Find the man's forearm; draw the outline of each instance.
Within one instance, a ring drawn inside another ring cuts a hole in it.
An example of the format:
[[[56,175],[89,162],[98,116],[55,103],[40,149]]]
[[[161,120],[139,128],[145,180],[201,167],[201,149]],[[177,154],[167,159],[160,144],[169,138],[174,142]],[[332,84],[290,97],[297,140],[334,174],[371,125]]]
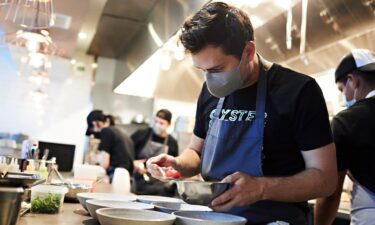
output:
[[[314,217],[315,225],[331,225],[334,220],[336,216],[340,201],[341,197],[342,189],[346,173],[346,171],[341,171],[338,175],[338,183],[335,193],[330,196],[326,198],[319,198],[316,203]]]
[[[200,157],[196,151],[192,149],[188,148],[184,150],[184,151],[181,155],[176,158],[177,162],[177,167],[176,169],[180,171],[184,177],[190,177],[196,175],[201,171],[199,171],[200,163]]]
[[[314,217],[315,217],[314,221],[315,225],[331,225],[333,222],[336,216],[339,205],[341,194],[341,193],[338,195],[333,195],[326,198],[322,198],[318,199],[317,200],[314,211]]]
[[[325,197],[329,195],[333,192],[337,182],[333,179],[327,179],[327,176],[324,175],[324,172],[318,169],[311,168],[306,170],[295,175],[288,177],[272,178],[266,177],[258,178],[256,179],[261,179],[261,183],[263,183],[263,195],[262,199],[267,200],[279,201],[286,202],[299,202],[317,198],[321,197]]]

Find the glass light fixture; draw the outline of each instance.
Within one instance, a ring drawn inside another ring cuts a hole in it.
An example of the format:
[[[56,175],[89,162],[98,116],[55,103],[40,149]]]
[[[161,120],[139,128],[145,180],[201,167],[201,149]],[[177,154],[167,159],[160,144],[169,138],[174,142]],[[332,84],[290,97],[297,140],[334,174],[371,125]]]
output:
[[[2,14],[3,19],[12,21],[14,23],[26,28],[33,29],[41,29],[50,27],[52,24],[53,4],[52,0],[0,0],[0,6],[2,9]],[[4,2],[2,6],[1,2]]]
[[[0,36],[0,47],[8,44],[13,45],[18,47],[22,47],[26,48],[30,52],[37,52],[42,53],[48,55],[63,55],[64,53],[62,49],[58,49],[56,45],[53,42],[47,31],[43,30],[20,30],[14,33],[10,33]]]
[[[0,0],[0,7],[6,5],[10,4],[11,0]]]

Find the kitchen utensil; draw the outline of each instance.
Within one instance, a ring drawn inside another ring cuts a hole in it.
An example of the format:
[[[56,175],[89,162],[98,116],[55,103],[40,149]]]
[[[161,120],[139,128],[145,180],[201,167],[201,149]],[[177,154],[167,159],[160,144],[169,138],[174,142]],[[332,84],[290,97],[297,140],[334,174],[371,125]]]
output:
[[[98,219],[101,225],[125,225],[123,224],[130,225],[172,225],[176,218],[174,215],[148,210],[121,209],[111,208],[103,208],[96,211]]]
[[[245,218],[229,214],[213,212],[190,211],[176,211],[178,212],[174,212],[171,214],[177,216],[175,224],[178,225],[202,225],[200,224],[209,225],[242,225],[246,224],[247,220]]]
[[[49,149],[45,149],[44,152],[43,157],[42,155],[42,160],[47,160],[49,153]]]
[[[91,216],[95,219],[97,219],[96,210],[103,208],[112,208],[131,209],[145,209],[143,210],[152,209],[155,207],[153,205],[137,202],[123,202],[119,201],[109,200],[91,199],[93,200],[88,200],[86,201],[86,205]]]
[[[23,189],[21,188],[7,187],[0,187],[0,225],[15,225],[18,219],[21,206],[22,199],[23,193]]]
[[[215,198],[233,186],[231,183],[214,182],[196,181],[179,180],[181,181],[174,181],[177,185],[178,192],[181,198],[186,202],[190,204],[203,205],[208,206],[214,198]]]
[[[212,211],[212,209],[208,207],[200,205],[193,205],[185,203],[167,202],[155,202],[151,204],[158,210],[162,212],[169,213],[171,213],[177,211]]]
[[[4,177],[0,177],[0,186],[22,187],[26,188],[27,187],[31,187],[41,183],[45,182],[45,180],[41,178],[39,174],[35,174],[20,172],[8,172]]]
[[[92,186],[87,184],[73,183],[60,183],[56,184],[50,184],[53,185],[60,186],[64,186],[69,189],[65,196],[65,201],[68,202],[78,202],[77,194],[80,193],[86,193],[91,191],[92,190]]]
[[[132,194],[126,195],[115,194],[109,193],[101,193],[96,192],[92,193],[78,193],[77,196],[78,200],[85,210],[87,210],[86,201],[92,199],[110,200],[123,201],[123,202],[134,201],[137,199],[135,195],[130,195]]]

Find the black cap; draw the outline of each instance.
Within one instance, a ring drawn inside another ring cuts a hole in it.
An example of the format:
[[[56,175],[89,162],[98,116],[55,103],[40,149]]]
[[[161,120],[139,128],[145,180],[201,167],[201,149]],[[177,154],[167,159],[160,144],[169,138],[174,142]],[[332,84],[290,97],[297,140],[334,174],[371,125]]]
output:
[[[374,53],[373,53],[367,49],[353,49],[348,55],[344,56],[342,60],[340,62],[335,72],[335,82],[337,82],[342,79],[346,77],[348,73],[358,70],[359,71],[366,72],[375,71],[375,57]]]
[[[156,116],[169,122],[170,123],[171,123],[172,115],[172,114],[169,110],[165,109],[163,109],[159,110],[156,114]]]
[[[86,135],[90,135],[94,132],[92,132],[93,127],[92,122],[95,121],[105,121],[105,116],[102,110],[92,110],[87,117],[87,123],[88,127],[86,131]]]

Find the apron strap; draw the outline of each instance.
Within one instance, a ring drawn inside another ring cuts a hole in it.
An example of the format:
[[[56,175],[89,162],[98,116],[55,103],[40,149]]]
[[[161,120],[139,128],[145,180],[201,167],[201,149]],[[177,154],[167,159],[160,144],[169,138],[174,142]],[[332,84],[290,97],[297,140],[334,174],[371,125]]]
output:
[[[257,91],[256,102],[256,112],[255,118],[264,121],[264,116],[266,103],[267,91],[267,72],[264,66],[264,61],[262,57],[258,54],[259,64],[259,74]]]
[[[215,111],[214,113],[214,117],[217,118],[219,118],[220,114],[224,104],[225,98],[226,97],[221,97],[223,98],[220,98]]]

